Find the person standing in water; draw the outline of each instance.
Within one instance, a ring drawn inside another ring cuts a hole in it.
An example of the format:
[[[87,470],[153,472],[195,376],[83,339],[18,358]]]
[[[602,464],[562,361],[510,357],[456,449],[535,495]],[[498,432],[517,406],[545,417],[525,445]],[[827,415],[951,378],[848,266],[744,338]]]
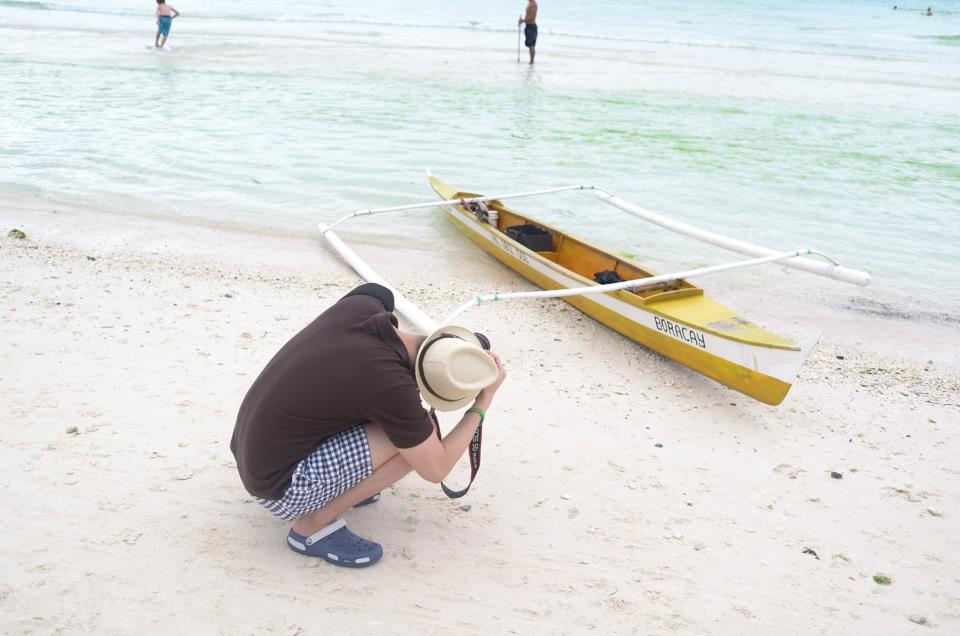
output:
[[[535,54],[535,49],[538,32],[538,28],[536,22],[538,7],[536,0],[528,0],[525,16],[518,19],[518,24],[525,24],[525,45],[529,51],[530,65],[534,64]]]
[[[174,8],[166,4],[165,0],[157,0],[157,8],[156,12],[158,29],[155,40],[155,48],[163,48],[169,35],[173,19],[181,14]]]

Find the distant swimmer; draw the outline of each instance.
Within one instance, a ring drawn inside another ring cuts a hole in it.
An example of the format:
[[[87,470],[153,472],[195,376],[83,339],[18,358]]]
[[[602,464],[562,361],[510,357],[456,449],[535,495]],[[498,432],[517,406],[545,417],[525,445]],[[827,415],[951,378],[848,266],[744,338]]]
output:
[[[528,0],[525,16],[520,18],[518,24],[525,24],[524,35],[525,33],[525,45],[529,51],[530,65],[534,64],[535,54],[535,49],[538,32],[536,21],[538,6],[536,0]]]
[[[933,16],[932,8],[930,7],[928,7],[925,12],[922,13],[922,15],[927,16]]]
[[[158,29],[155,40],[155,48],[163,48],[169,35],[173,19],[181,14],[174,8],[166,4],[165,0],[156,0],[158,5],[156,12]]]

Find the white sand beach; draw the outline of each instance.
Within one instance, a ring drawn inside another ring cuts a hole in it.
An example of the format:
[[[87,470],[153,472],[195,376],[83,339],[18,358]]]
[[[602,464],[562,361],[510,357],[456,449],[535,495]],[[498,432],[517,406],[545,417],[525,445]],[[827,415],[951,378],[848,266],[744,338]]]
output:
[[[960,628],[960,437],[958,325],[827,309],[792,287],[770,303],[771,290],[718,281],[703,284],[723,301],[768,325],[825,332],[784,404],[769,408],[715,384],[611,332],[558,301],[477,309],[469,320],[490,336],[511,372],[485,424],[483,467],[469,495],[449,501],[437,487],[409,475],[373,506],[347,513],[352,529],[384,545],[385,558],[368,570],[345,570],[296,555],[283,542],[288,527],[255,504],[240,484],[228,446],[239,401],[264,364],[286,340],[360,281],[317,237],[308,239],[65,209],[27,201],[0,204],[0,229],[23,228],[28,239],[0,238],[0,504],[0,632],[130,634],[513,633],[858,634],[956,633]],[[463,238],[456,238],[457,258],[367,243],[356,247],[427,312],[439,317],[480,288],[530,289]],[[464,483],[467,468],[461,465],[452,482]]]

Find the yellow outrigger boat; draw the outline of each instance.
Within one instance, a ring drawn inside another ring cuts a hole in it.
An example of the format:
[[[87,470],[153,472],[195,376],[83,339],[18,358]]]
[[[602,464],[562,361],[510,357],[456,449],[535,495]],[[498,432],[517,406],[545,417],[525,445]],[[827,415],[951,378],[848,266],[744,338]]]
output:
[[[767,404],[778,405],[788,393],[806,354],[799,345],[788,339],[770,332],[706,296],[702,289],[684,280],[676,280],[641,289],[613,291],[604,294],[569,296],[563,299],[587,315],[621,334],[718,382]],[[531,282],[546,290],[597,285],[596,276],[602,272],[625,281],[656,276],[649,269],[629,259],[612,254],[583,240],[507,207],[498,201],[488,201],[487,207],[492,214],[476,213],[462,204],[444,206],[455,225],[484,250]],[[433,189],[443,200],[474,199],[483,195],[458,190],[433,176],[428,179]],[[535,245],[531,235],[542,245]]]
[[[322,223],[318,227],[328,243],[366,280],[390,286],[332,231],[335,226],[354,217],[440,206],[459,229],[480,247],[544,291],[483,294],[463,305],[441,324],[446,324],[477,303],[511,299],[558,297],[613,330],[720,383],[767,404],[776,405],[783,401],[812,345],[803,346],[763,328],[706,296],[702,290],[685,279],[771,262],[857,285],[869,285],[870,274],[803,256],[820,253],[807,249],[782,253],[681,223],[633,205],[596,186],[569,186],[545,190],[489,196],[458,190],[428,173],[429,184],[443,200],[357,211],[329,225]],[[574,190],[593,191],[607,204],[671,230],[755,258],[659,276],[635,261],[614,254],[503,205],[504,200]],[[439,325],[392,287],[398,311],[426,333],[432,333]]]

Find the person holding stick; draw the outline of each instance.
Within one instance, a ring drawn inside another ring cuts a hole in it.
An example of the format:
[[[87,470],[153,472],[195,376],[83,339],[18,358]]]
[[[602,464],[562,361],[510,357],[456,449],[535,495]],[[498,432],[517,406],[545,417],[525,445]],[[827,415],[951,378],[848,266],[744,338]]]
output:
[[[529,63],[534,65],[535,53],[535,49],[538,32],[536,21],[538,6],[536,0],[528,0],[525,16],[521,17],[518,21],[518,27],[521,23],[526,25],[524,30],[525,38],[525,45],[529,51]]]

